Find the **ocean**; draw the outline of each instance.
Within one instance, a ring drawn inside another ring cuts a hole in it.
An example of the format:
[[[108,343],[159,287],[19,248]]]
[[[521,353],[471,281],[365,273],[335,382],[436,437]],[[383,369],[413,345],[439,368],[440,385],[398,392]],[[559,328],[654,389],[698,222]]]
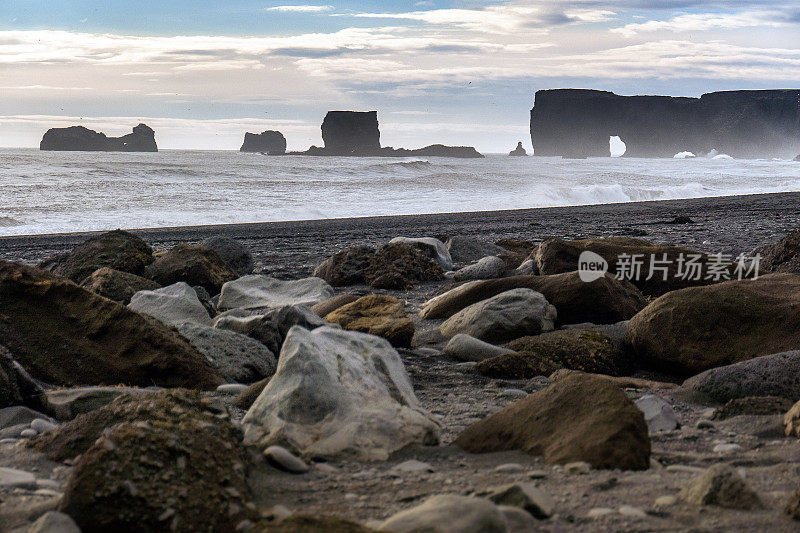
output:
[[[157,153],[50,152],[31,149],[0,149],[0,235],[23,235],[100,230],[372,216],[494,210],[720,196],[773,192],[800,191],[800,163],[775,160],[734,160],[726,158],[657,159],[595,158],[583,160],[489,155],[484,159],[417,158],[404,159],[341,157],[271,156],[231,151],[164,150]]]

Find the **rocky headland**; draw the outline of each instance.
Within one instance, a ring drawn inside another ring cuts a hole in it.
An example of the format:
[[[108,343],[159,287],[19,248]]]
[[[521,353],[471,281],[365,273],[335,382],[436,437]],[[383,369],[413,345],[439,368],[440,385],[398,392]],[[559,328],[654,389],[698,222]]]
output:
[[[141,123],[134,127],[132,133],[119,137],[108,137],[103,133],[88,129],[82,126],[74,126],[63,128],[51,128],[44,135],[40,143],[40,150],[67,151],[111,151],[134,152],[158,152],[154,130],[148,126]]]
[[[7,531],[437,531],[796,531],[800,514],[800,431],[800,313],[800,222],[794,194],[606,206],[145,231],[0,239],[0,290],[0,522]],[[609,273],[585,282],[575,268],[582,252],[596,253],[618,272],[623,256],[642,255],[644,273],[684,254],[694,254],[702,268],[711,268],[715,253],[761,253],[759,279],[684,279],[667,267],[667,279],[619,279]]]
[[[538,90],[530,116],[531,137],[536,156],[593,157],[610,157],[609,136],[619,136],[626,146],[625,157],[672,157],[682,151],[704,156],[714,150],[734,157],[747,159],[768,158],[792,159],[800,149],[800,90],[725,91],[705,94],[698,98],[659,96],[621,96],[607,91],[575,89]]]
[[[279,155],[285,153],[287,144],[284,135],[278,131],[268,130],[258,134],[246,132],[243,143],[239,150],[242,152],[254,152],[265,153],[271,155]]]

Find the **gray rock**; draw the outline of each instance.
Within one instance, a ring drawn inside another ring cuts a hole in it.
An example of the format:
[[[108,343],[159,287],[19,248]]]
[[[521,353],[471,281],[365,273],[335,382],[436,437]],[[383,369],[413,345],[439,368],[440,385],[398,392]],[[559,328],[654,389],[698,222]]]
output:
[[[461,361],[469,361],[478,362],[491,357],[515,352],[511,350],[485,342],[463,333],[460,333],[455,335],[450,339],[442,352],[443,355]]]
[[[275,355],[263,344],[247,336],[234,332],[197,324],[186,323],[177,327],[179,333],[183,336],[216,367],[224,379],[229,382],[246,383],[251,383],[274,374],[277,362]]]
[[[501,258],[494,256],[489,256],[481,259],[475,263],[464,267],[455,272],[452,279],[456,281],[478,280],[485,279],[492,279],[502,277],[506,269],[506,264]]]
[[[487,256],[493,256],[510,253],[509,251],[501,247],[494,244],[482,241],[473,237],[465,236],[453,236],[447,240],[446,246],[453,262],[465,264],[477,261]]]
[[[44,433],[58,428],[58,425],[47,420],[43,418],[37,418],[30,423],[30,427],[39,433]]]
[[[677,428],[679,424],[677,417],[672,407],[665,400],[653,395],[645,395],[635,402],[636,406],[644,413],[646,423],[650,434],[667,431],[671,431]]]
[[[797,384],[800,373],[800,349],[758,357],[745,361],[708,370],[686,380],[677,392],[696,400],[724,403],[730,400],[750,396],[775,396],[784,397],[794,401],[800,400],[800,388]]]
[[[635,518],[646,518],[647,514],[642,510],[636,507],[628,505],[623,505],[619,507],[618,511],[620,515]]]
[[[224,284],[217,305],[220,310],[227,310],[236,308],[257,309],[268,309],[294,305],[305,305],[309,307],[332,297],[334,293],[333,288],[320,278],[313,277],[290,281],[279,280],[263,275],[247,275]]]
[[[714,505],[727,508],[748,510],[752,509],[763,508],[763,504],[757,494],[748,487],[744,479],[732,466],[722,463],[718,463],[709,468],[680,493],[681,498],[689,503],[697,505]]]
[[[284,339],[292,327],[298,325],[306,329],[311,330],[327,324],[324,320],[306,306],[302,305],[291,305],[265,311],[263,314],[250,315],[248,310],[237,309],[229,311],[217,318],[214,323],[215,327],[229,330],[244,334],[259,341],[276,353],[280,350]]]
[[[29,427],[29,428],[22,430],[19,435],[23,438],[31,438],[35,437],[40,433],[34,429]]]
[[[60,512],[54,511],[49,511],[38,519],[28,528],[27,533],[81,533],[80,529],[70,516]]]
[[[151,316],[166,324],[175,326],[186,323],[191,323],[209,326],[213,323],[207,310],[200,301],[194,289],[185,282],[179,282],[162,288],[150,291],[140,291],[134,294],[127,308]]]
[[[424,532],[429,533],[507,533],[507,527],[504,515],[492,502],[481,498],[450,495],[437,495],[429,498],[422,504],[407,510],[399,512],[386,520],[379,526],[377,530],[398,533]]]
[[[244,384],[236,383],[228,383],[217,386],[216,392],[227,395],[238,395],[240,394],[249,388],[249,386]]]
[[[401,237],[395,237],[389,243],[401,242],[415,247],[421,250],[429,257],[439,263],[443,271],[448,271],[452,269],[453,265],[453,261],[447,248],[442,242],[437,239],[430,237],[415,238]]]
[[[240,276],[252,273],[254,264],[251,252],[244,246],[236,240],[221,236],[212,236],[201,241],[199,246],[213,250]]]
[[[488,342],[503,342],[517,338],[553,330],[556,317],[556,308],[550,305],[542,294],[530,289],[520,288],[504,292],[490,298],[471,305],[455,314],[440,326],[440,332],[445,336],[451,337],[460,332]]]
[[[525,510],[535,517],[541,519],[548,518],[553,515],[555,508],[555,501],[551,495],[536,487],[533,483],[527,482],[521,482],[495,488],[490,495],[489,499],[497,504],[521,508]]]
[[[35,488],[36,484],[36,480],[35,475],[29,472],[12,468],[0,467],[0,488],[8,489],[17,488]]]
[[[18,424],[4,428],[5,429],[0,429],[0,439],[4,439],[9,438],[16,439],[22,437],[21,433],[26,430],[30,429],[29,422],[25,422],[27,423]]]
[[[412,459],[398,464],[389,470],[391,474],[396,475],[406,473],[434,473],[434,468],[429,464],[418,460]]]
[[[513,271],[513,275],[539,275],[538,263],[533,259],[526,259]]]
[[[143,388],[100,386],[90,386],[65,389],[57,389],[45,391],[51,413],[59,420],[71,420],[77,416],[100,408],[110,403],[121,394],[144,394],[151,391]]]
[[[22,424],[28,424],[38,418],[48,419],[48,416],[24,406],[14,406],[0,409],[0,429],[3,429]]]
[[[432,416],[420,407],[399,354],[385,339],[366,334],[323,326],[312,331],[296,326],[289,331],[281,351],[277,370],[242,420],[246,443],[264,447],[275,444],[286,445],[302,455],[325,458],[354,457],[365,460],[386,460],[392,452],[413,444],[438,444],[439,425]]]
[[[299,458],[281,446],[273,445],[266,448],[263,453],[269,463],[279,469],[287,472],[299,474],[309,471],[309,465]]]

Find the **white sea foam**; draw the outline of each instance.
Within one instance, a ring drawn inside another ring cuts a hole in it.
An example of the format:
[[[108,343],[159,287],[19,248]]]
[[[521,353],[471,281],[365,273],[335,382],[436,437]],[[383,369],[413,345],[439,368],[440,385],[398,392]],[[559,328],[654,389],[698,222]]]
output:
[[[384,215],[508,209],[670,199],[800,190],[800,164],[787,161],[753,161],[701,158],[688,161],[669,159],[595,158],[585,160],[491,155],[484,159],[425,158],[394,161],[385,158],[281,157],[255,157],[237,152],[169,151],[135,154],[84,152],[40,152],[36,150],[0,150],[0,236],[93,230]]]

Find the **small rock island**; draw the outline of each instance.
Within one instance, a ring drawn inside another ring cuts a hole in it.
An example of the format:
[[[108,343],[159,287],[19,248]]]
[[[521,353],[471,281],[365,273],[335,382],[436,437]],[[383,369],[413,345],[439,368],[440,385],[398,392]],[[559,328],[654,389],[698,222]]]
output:
[[[104,133],[95,131],[82,126],[74,126],[63,128],[51,128],[44,135],[40,143],[40,150],[69,151],[110,151],[133,152],[158,152],[154,130],[145,124],[141,123],[133,128],[132,133],[119,137],[107,137]]]
[[[527,153],[521,141],[519,141],[515,149],[509,152],[508,156],[527,156]]]
[[[270,155],[280,155],[286,153],[287,142],[283,134],[278,131],[268,130],[258,134],[251,133],[249,132],[245,133],[244,141],[239,152],[255,152],[266,153]]]

